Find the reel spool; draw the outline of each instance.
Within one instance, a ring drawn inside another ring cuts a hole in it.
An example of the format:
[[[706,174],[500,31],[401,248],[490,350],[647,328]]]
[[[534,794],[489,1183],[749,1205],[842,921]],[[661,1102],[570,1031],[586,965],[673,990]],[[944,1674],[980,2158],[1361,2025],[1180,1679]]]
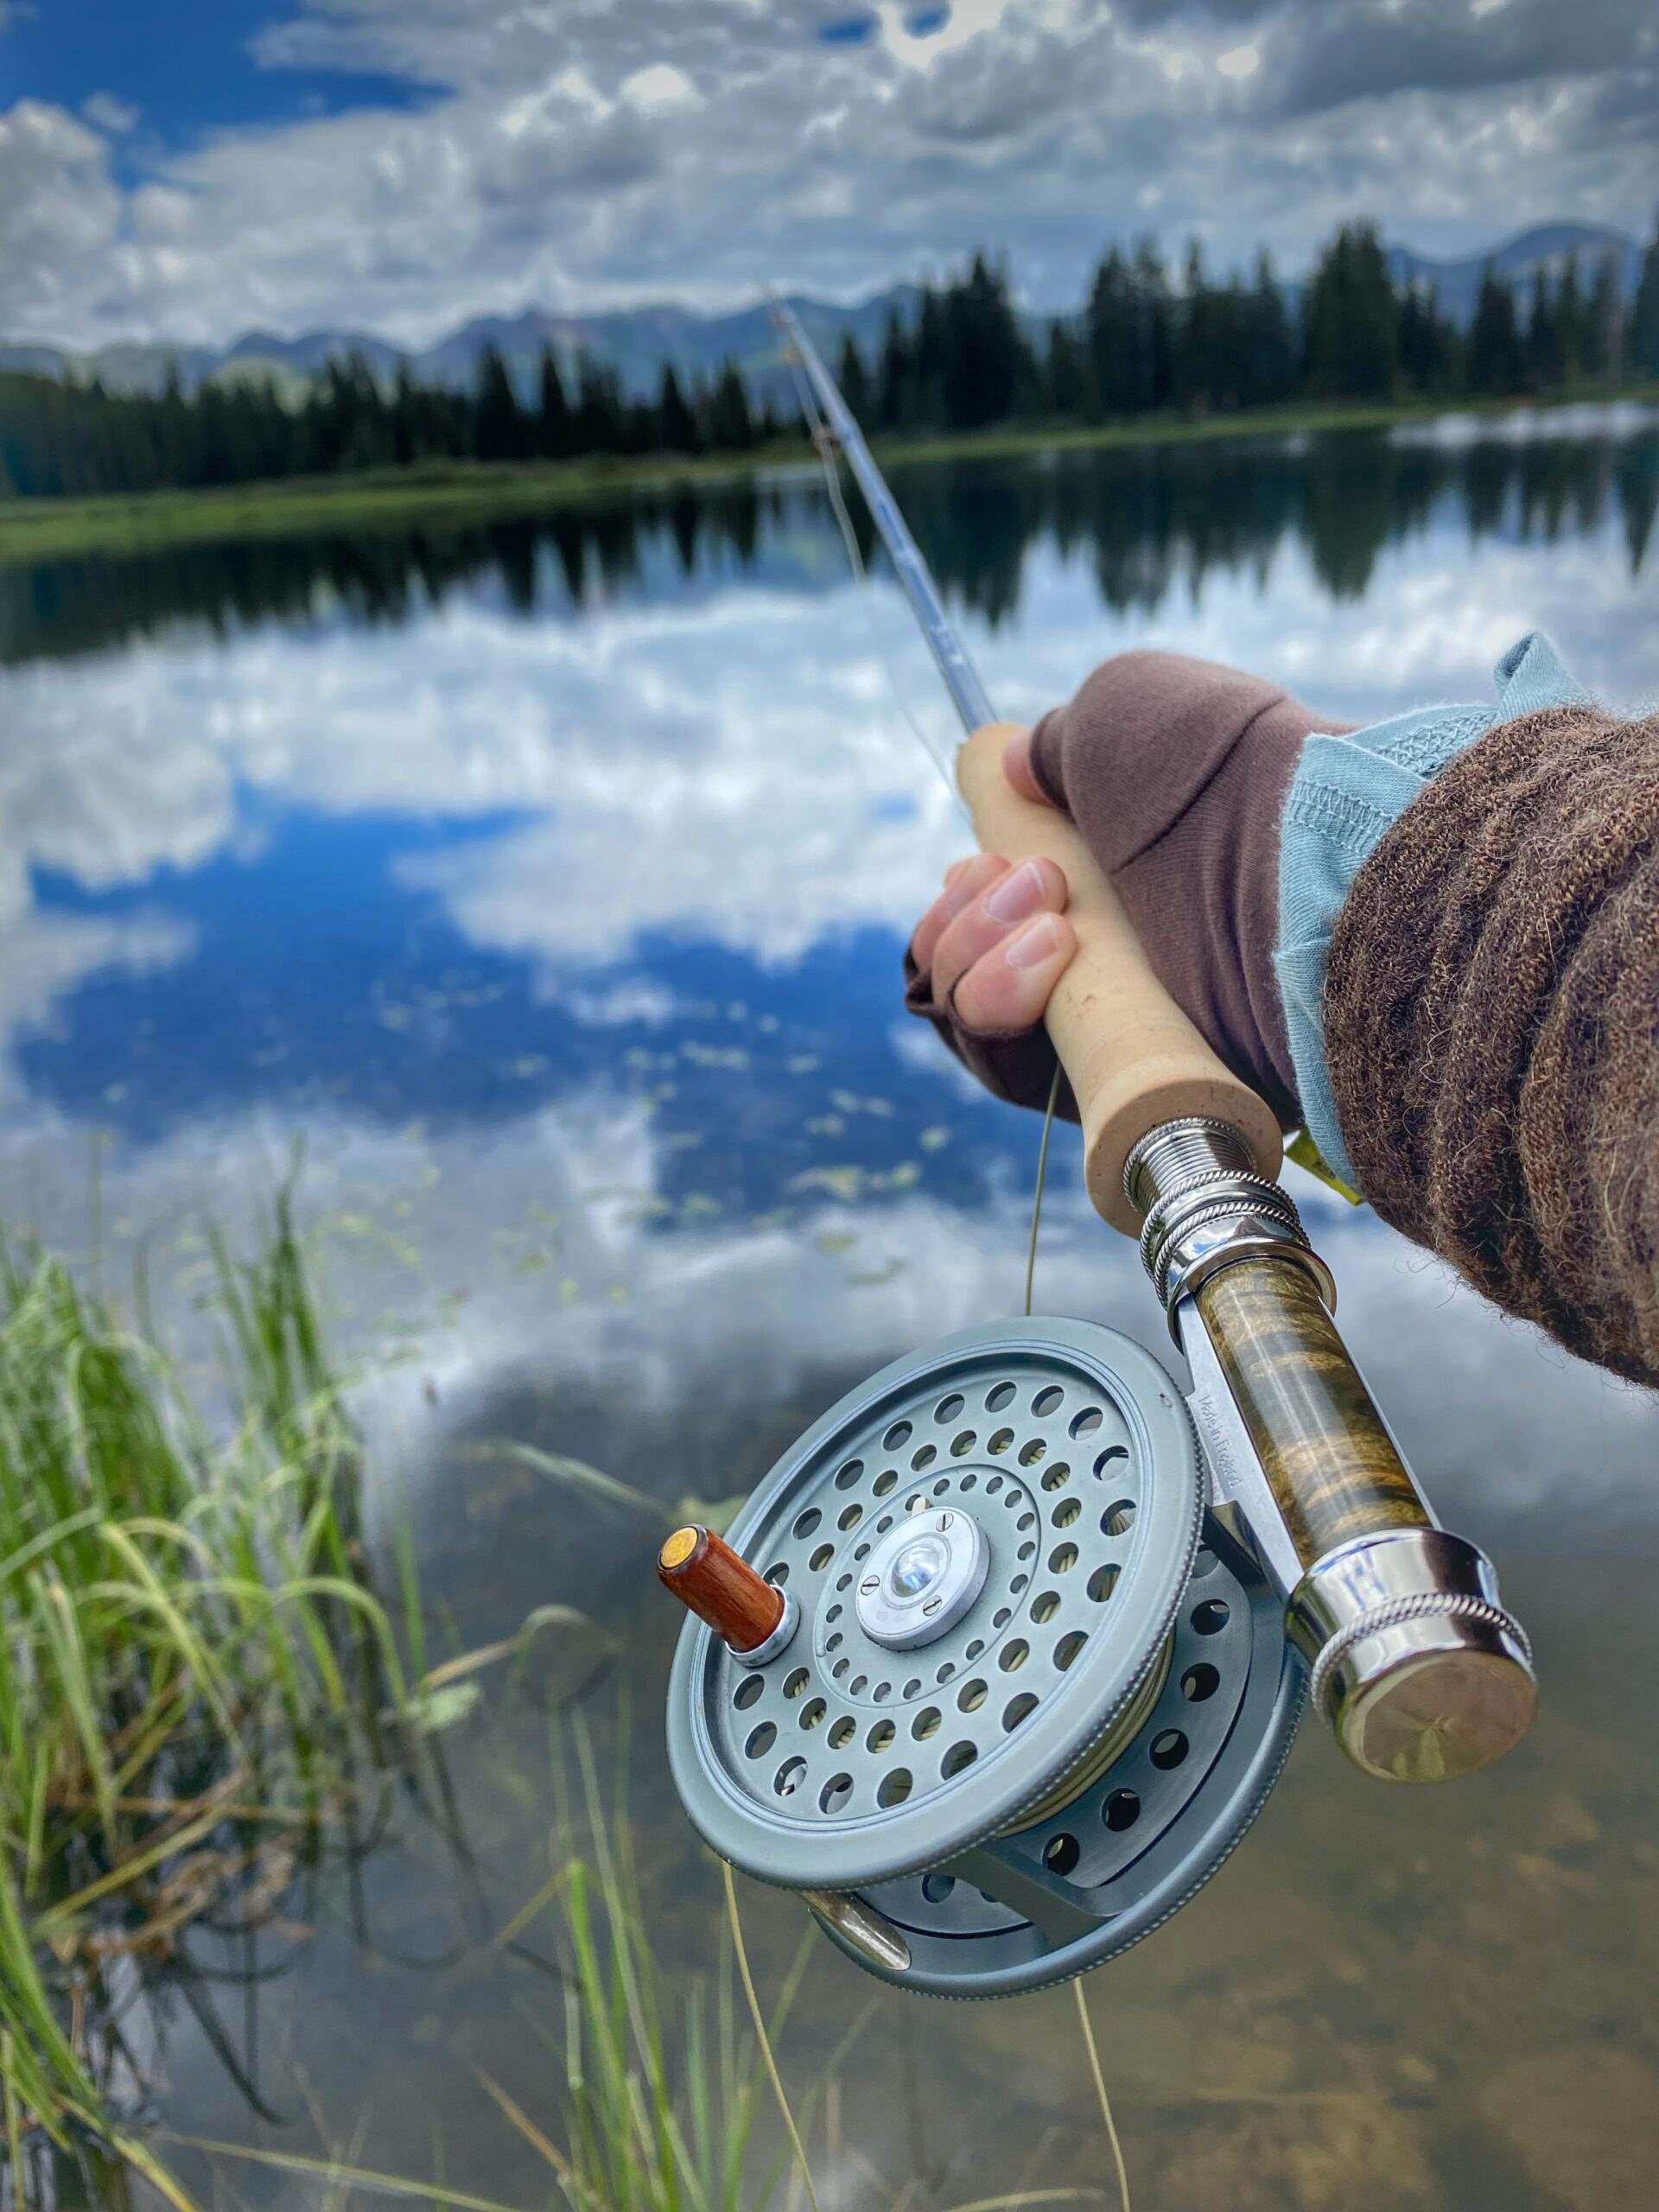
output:
[[[969,1331],[888,1366],[831,1408],[763,1481],[725,1544],[689,1531],[664,1548],[662,1579],[732,1632],[729,1590],[747,1582],[750,1624],[729,1642],[706,1621],[688,1620],[673,1666],[667,1724],[671,1768],[690,1815],[710,1847],[744,1872],[803,1892],[835,1942],[862,1967],[907,1989],[976,1998],[1036,1988],[1096,1967],[1152,1931],[1213,1874],[1258,1812],[1288,1752],[1300,1709],[1305,1666],[1285,1635],[1283,1603],[1250,1554],[1207,1507],[1205,1474],[1185,1402],[1159,1362],[1115,1331],[1074,1320],[1035,1319]]]

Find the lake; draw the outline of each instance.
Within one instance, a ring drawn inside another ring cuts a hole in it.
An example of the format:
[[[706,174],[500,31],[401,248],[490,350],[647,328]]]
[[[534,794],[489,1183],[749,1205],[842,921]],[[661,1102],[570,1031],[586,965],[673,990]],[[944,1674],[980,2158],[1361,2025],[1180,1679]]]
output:
[[[980,1095],[899,1003],[901,945],[964,836],[930,753],[952,742],[950,713],[891,579],[859,588],[816,474],[633,499],[492,526],[265,541],[0,569],[0,1216],[123,1274],[139,1254],[187,1333],[203,1207],[241,1223],[299,1144],[334,1339],[359,1376],[381,1541],[406,1516],[441,1646],[465,1650],[552,1604],[583,1612],[543,1682],[494,1694],[445,1739],[456,1825],[392,1796],[253,1946],[197,1931],[132,2017],[161,2119],[180,2131],[426,2176],[515,2205],[543,2201],[549,2171],[479,2083],[481,2070],[559,2140],[563,2006],[552,1913],[495,1940],[548,1878],[548,1834],[585,1741],[626,1796],[653,1946],[673,1971],[713,1963],[721,1891],[668,1785],[659,1719],[677,1616],[650,1574],[656,1525],[542,1478],[504,1440],[582,1459],[664,1501],[732,1497],[860,1375],[934,1335],[1019,1310],[1038,1122]],[[1188,1910],[1086,1985],[1140,2212],[1530,2212],[1649,2206],[1659,2142],[1659,1419],[1653,1404],[1497,1317],[1417,1251],[1292,1172],[1342,1294],[1344,1331],[1442,1517],[1486,1548],[1535,1642],[1543,1710],[1532,1738],[1497,1770],[1443,1793],[1368,1783],[1310,1726],[1252,1835]],[[1127,645],[1156,644],[1258,669],[1321,709],[1362,721],[1433,697],[1486,699],[1498,654],[1536,626],[1592,690],[1630,707],[1653,696],[1659,415],[1620,407],[1376,433],[909,466],[894,482],[1001,713],[1032,717]],[[1113,2186],[1070,1992],[957,2007],[882,1991],[818,1943],[779,2053],[798,2096],[835,2075],[812,2119],[819,2196],[830,2205],[954,2206],[1004,2191]],[[1037,1276],[1038,1307],[1104,1319],[1170,1355],[1135,1254],[1084,1203],[1075,1131],[1058,1135]],[[791,1898],[742,1885],[743,1921],[763,1991],[781,1983],[804,1918]],[[293,2202],[290,2177],[221,2162],[229,2202]]]

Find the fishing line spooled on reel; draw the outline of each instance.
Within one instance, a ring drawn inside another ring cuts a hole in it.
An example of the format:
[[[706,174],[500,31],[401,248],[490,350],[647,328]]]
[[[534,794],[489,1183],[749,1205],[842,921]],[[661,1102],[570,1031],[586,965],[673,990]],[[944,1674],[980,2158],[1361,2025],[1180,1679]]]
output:
[[[671,1678],[667,1738],[675,1783],[698,1831],[734,1867],[800,1893],[836,1944],[868,1970],[901,1986],[945,1996],[999,1996],[1077,1975],[1140,1941],[1187,1901],[1230,1853],[1277,1780],[1306,1698],[1355,1764],[1383,1780],[1440,1782],[1487,1765],[1524,1735],[1536,1707],[1529,1648],[1480,1551],[1437,1524],[1335,1329],[1333,1284],[1276,1176],[1281,1133],[1267,1108],[1220,1064],[1154,978],[1114,894],[1065,817],[1019,798],[1001,772],[1005,740],[889,491],[810,341],[785,306],[779,321],[862,492],[968,731],[957,775],[982,846],[1012,859],[1045,852],[1065,871],[1079,946],[1046,1020],[1081,1110],[1090,1194],[1105,1219],[1132,1235],[1192,1380],[1185,1394],[1157,1359],[1116,1332],[1082,1320],[1030,1318],[963,1332],[888,1366],[828,1410],[760,1484],[727,1541],[696,1526],[675,1532],[659,1555],[658,1576],[690,1609]]]

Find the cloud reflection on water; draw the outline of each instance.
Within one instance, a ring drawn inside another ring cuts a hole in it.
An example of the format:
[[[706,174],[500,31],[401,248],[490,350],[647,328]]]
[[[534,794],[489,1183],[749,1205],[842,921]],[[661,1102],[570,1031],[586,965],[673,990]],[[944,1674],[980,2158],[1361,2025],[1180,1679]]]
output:
[[[122,650],[24,659],[0,679],[0,909],[11,944],[0,1016],[13,1069],[4,1182],[60,1213],[90,1125],[114,1127],[111,1216],[143,1225],[210,1175],[232,1192],[290,1122],[311,1130],[319,1205],[404,1205],[422,1161],[440,1177],[411,1217],[442,1284],[471,1291],[461,1365],[585,1358],[626,1340],[640,1372],[738,1357],[751,1330],[775,1375],[798,1338],[860,1361],[1007,1303],[1035,1128],[985,1101],[896,1009],[897,948],[963,834],[899,703],[944,739],[947,715],[892,583],[862,593],[843,580],[828,514],[792,495],[706,549],[680,516],[603,571],[514,537],[512,569],[447,568],[434,604],[399,594],[383,553],[374,571],[396,618],[363,620],[286,586],[281,618],[142,636]],[[1160,543],[1154,600],[1103,601],[1103,537],[1033,524],[1032,473],[928,479],[918,498],[949,575],[973,569],[948,526],[1021,502],[1014,613],[1000,584],[965,626],[998,702],[1027,715],[1065,693],[1095,659],[1128,643],[1159,642],[1279,674],[1320,706],[1366,717],[1432,696],[1483,696],[1495,656],[1526,626],[1545,626],[1588,680],[1628,696],[1641,683],[1645,595],[1602,454],[1595,502],[1559,497],[1560,524],[1489,527],[1472,561],[1464,477],[1416,485],[1413,527],[1376,537],[1363,596],[1337,591],[1329,548],[1278,520],[1262,535],[1192,511],[1184,462],[1169,479],[1184,521]],[[1403,1250],[1370,1221],[1336,1230],[1390,1316],[1384,1363],[1450,1344],[1463,1367],[1531,1372],[1543,1354],[1437,1280],[1396,1292]],[[1048,1287],[1058,1301],[1145,1317],[1131,1255],[1105,1247],[1062,1198]],[[559,1213],[558,1234],[523,1241],[528,1205]],[[1288,497],[1278,452],[1262,461],[1278,518]],[[1552,1389],[1563,1406],[1605,1387],[1586,1379]],[[391,1280],[358,1306],[397,1301]],[[1220,471],[1236,505],[1239,457]]]

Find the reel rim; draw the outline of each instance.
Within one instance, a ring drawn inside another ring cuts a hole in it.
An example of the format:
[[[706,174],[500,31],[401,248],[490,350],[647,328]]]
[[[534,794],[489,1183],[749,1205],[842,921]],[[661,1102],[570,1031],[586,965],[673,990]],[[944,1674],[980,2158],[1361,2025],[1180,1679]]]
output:
[[[677,1647],[669,1687],[668,1745],[673,1778],[692,1823],[714,1850],[751,1877],[785,1889],[853,1891],[923,1872],[1014,1828],[1087,1766],[1157,1667],[1188,1586],[1205,1516],[1205,1476],[1188,1407],[1160,1360],[1133,1340],[1100,1324],[1058,1317],[1021,1317],[956,1332],[889,1363],[835,1402],[767,1471],[734,1524],[728,1541],[743,1551],[790,1506],[796,1512],[829,1480],[826,1446],[849,1438],[899,1390],[944,1389],[950,1363],[984,1362],[979,1380],[988,1380],[997,1355],[1037,1365],[1045,1356],[1103,1393],[1135,1444],[1147,1514],[1133,1557],[1146,1567],[1133,1585],[1125,1568],[1125,1599],[1092,1661],[1114,1685],[1111,1696],[1074,1697],[1063,1718],[1025,1741],[1044,1745],[1057,1734],[1059,1748],[1039,1759],[1009,1740],[996,1746],[1005,1787],[946,1794],[828,1826],[778,1815],[734,1779],[715,1733],[721,1649],[711,1629],[689,1619]],[[1161,1582],[1147,1560],[1160,1561]]]

